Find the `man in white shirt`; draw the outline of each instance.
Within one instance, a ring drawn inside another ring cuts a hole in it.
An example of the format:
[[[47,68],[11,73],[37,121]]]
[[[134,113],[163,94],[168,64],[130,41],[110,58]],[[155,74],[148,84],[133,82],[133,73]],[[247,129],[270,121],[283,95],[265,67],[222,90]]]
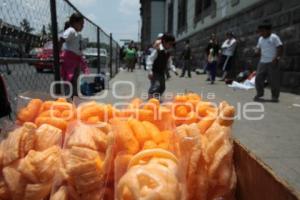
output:
[[[256,81],[255,80],[257,94],[254,98],[254,101],[261,101],[264,94],[264,85],[266,78],[269,83],[271,88],[272,98],[272,102],[279,102],[280,88],[280,69],[278,63],[282,55],[283,51],[283,44],[279,37],[276,34],[272,33],[272,25],[266,21],[258,27],[258,29],[260,36],[257,46],[257,50],[256,54],[260,56],[260,60],[257,68]]]
[[[232,66],[233,55],[234,55],[237,44],[237,40],[234,38],[234,34],[231,32],[226,33],[226,39],[224,42],[221,47],[222,53],[222,54],[220,65],[221,69],[222,67],[223,74],[221,80],[223,82],[228,74],[228,73]]]

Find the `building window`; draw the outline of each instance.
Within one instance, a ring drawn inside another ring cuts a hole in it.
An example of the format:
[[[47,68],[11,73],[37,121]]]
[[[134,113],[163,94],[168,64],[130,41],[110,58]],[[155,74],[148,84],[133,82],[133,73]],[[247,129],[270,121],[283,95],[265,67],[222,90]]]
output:
[[[205,10],[211,7],[212,3],[212,0],[204,0],[203,9]]]
[[[201,16],[201,14],[203,7],[203,0],[196,0],[195,4],[196,2],[195,9],[195,15],[196,17]]]
[[[178,32],[182,32],[186,27],[187,23],[187,0],[179,0],[178,3]]]
[[[210,12],[213,4],[213,0],[195,0],[195,22],[196,22],[205,17],[208,15],[209,15]]]
[[[168,8],[168,30],[166,30],[170,33],[173,33],[173,19],[174,13],[173,15],[174,9],[174,5],[173,0],[169,3]]]

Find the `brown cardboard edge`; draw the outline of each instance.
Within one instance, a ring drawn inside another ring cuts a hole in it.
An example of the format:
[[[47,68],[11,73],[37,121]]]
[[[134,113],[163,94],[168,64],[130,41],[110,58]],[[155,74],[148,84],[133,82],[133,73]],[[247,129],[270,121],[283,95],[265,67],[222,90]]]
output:
[[[288,183],[274,173],[271,168],[267,165],[259,158],[255,155],[236,139],[234,139],[234,157],[236,170],[238,178],[237,188],[236,192],[236,196],[238,200],[246,200],[250,199],[255,200],[265,199],[280,200],[300,200],[300,194],[293,189]],[[255,173],[256,172],[258,173],[254,175],[260,176],[259,179],[261,180],[254,180],[258,177],[251,177],[251,173]],[[270,184],[263,185],[264,181]],[[244,173],[242,178],[241,174]]]

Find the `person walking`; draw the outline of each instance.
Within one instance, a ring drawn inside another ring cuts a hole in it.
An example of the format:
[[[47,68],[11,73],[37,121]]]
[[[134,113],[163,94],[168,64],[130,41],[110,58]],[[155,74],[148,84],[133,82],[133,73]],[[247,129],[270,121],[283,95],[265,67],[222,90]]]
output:
[[[189,40],[186,40],[185,43],[184,49],[182,53],[182,54],[181,58],[182,56],[184,63],[182,73],[180,77],[184,77],[186,72],[187,70],[188,72],[188,77],[191,78],[191,68],[190,64],[191,56],[191,49],[189,44]]]
[[[161,39],[161,44],[159,44],[158,48],[155,48],[150,55],[147,60],[147,70],[149,71],[149,75],[148,76],[150,80],[151,85],[148,91],[148,97],[151,98],[156,98],[160,100],[162,95],[166,89],[165,84],[165,76],[166,68],[176,69],[173,65],[171,57],[169,52],[167,51],[170,50],[174,45],[175,41],[175,37],[169,34],[164,34]]]
[[[163,33],[159,33],[157,36],[157,37],[153,44],[153,49],[158,49],[162,42],[162,38],[164,34]],[[166,79],[170,79],[171,77],[170,73],[170,69],[171,68],[167,67],[165,73],[165,75]]]
[[[256,54],[260,56],[260,60],[257,69],[256,77],[255,82],[257,95],[254,97],[254,101],[259,101],[264,100],[260,98],[264,96],[264,84],[266,79],[270,82],[272,98],[271,101],[274,102],[279,102],[280,88],[280,69],[278,63],[282,55],[283,51],[283,44],[279,36],[272,32],[272,24],[267,21],[265,21],[258,27],[258,31],[260,35],[256,49]]]
[[[224,42],[221,47],[222,54],[219,66],[222,70],[222,76],[220,80],[221,81],[225,81],[226,78],[229,72],[232,67],[233,63],[233,55],[234,55],[237,44],[237,40],[234,38],[234,34],[231,32],[226,33],[226,39]]]
[[[220,51],[220,47],[219,45],[215,34],[212,34],[210,41],[206,49],[207,63],[207,68],[208,72],[209,72],[207,81],[210,81],[211,84],[214,84],[217,70],[217,63]]]
[[[133,71],[135,67],[137,55],[136,48],[135,50],[134,46],[133,42],[132,42],[125,51],[125,59],[127,63],[127,67],[128,71],[133,72]]]
[[[80,74],[81,69],[85,74],[89,74],[89,69],[86,61],[83,57],[81,45],[81,37],[80,33],[83,29],[84,25],[84,18],[80,13],[75,13],[70,16],[69,21],[65,25],[65,30],[60,38],[60,45],[63,46],[63,50],[61,54],[61,57],[63,61],[61,67],[61,76],[64,81],[69,81],[72,85],[74,91],[70,91],[68,87],[65,87],[65,93],[66,95],[71,93],[72,97],[78,95],[77,86],[78,78]]]

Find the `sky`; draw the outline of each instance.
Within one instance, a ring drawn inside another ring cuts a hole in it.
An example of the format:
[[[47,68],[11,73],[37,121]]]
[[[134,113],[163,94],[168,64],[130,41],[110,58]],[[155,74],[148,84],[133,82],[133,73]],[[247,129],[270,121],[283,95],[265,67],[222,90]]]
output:
[[[138,37],[138,30],[140,18],[140,12],[139,8],[140,8],[139,0],[70,0],[83,14],[93,21],[102,28],[105,32],[113,34],[114,39],[118,42],[122,39],[129,39],[137,41]]]

